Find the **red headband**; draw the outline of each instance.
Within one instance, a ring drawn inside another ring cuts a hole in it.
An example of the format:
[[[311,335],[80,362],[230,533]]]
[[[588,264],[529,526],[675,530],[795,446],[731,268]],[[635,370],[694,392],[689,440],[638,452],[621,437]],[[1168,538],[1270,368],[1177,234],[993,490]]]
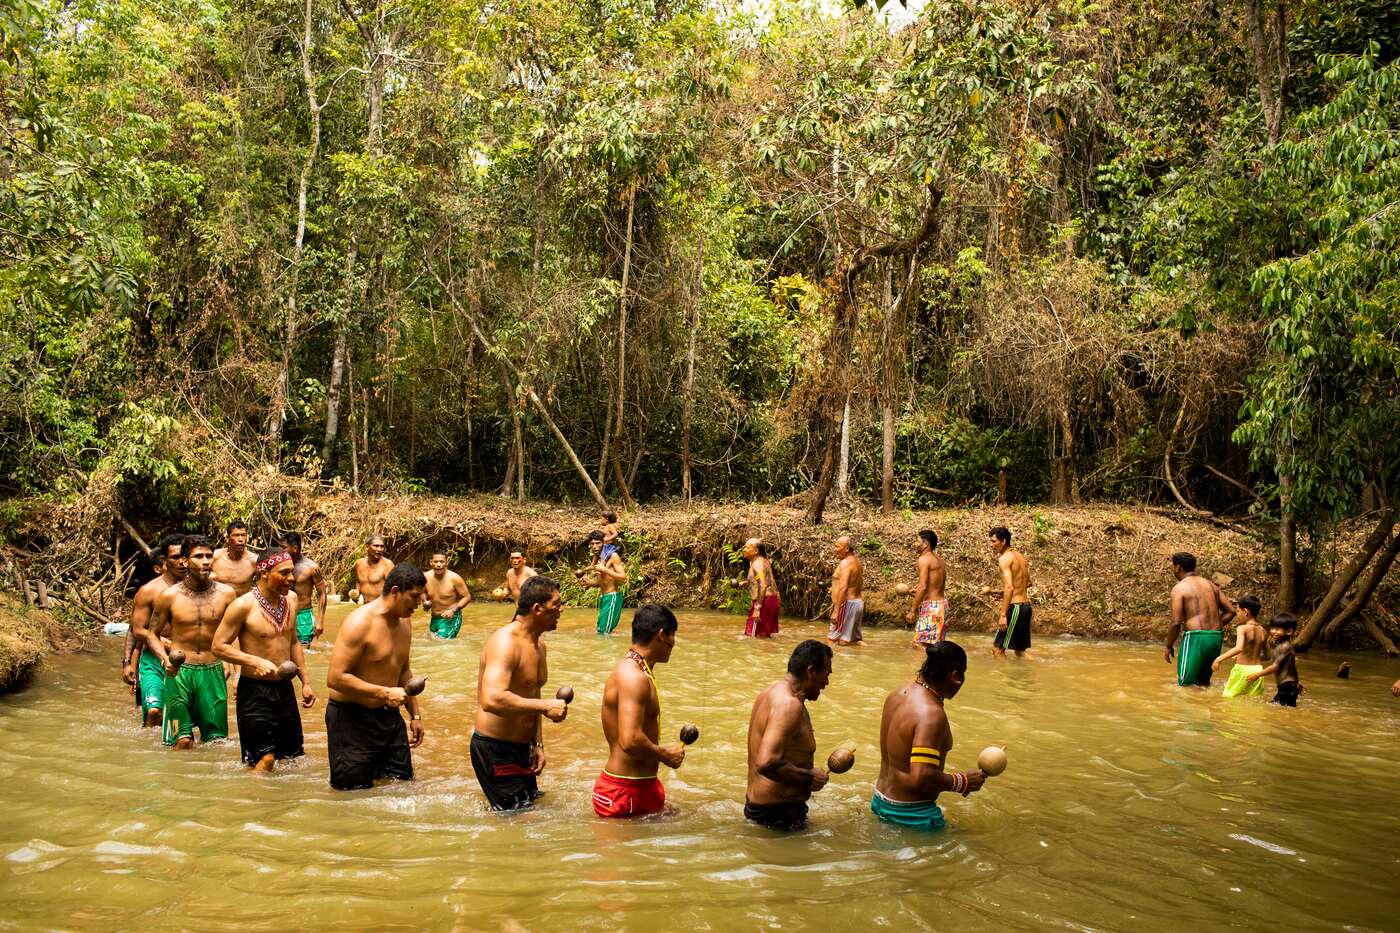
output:
[[[279,552],[265,555],[256,562],[256,570],[261,573],[285,561],[292,561],[291,555],[284,550]]]

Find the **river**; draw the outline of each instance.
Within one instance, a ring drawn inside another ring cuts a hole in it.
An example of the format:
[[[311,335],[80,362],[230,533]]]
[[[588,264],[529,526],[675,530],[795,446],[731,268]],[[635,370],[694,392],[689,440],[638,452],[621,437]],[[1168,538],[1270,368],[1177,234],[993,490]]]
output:
[[[546,724],[546,795],[533,813],[504,815],[487,812],[468,763],[477,663],[484,632],[506,620],[507,608],[473,604],[457,642],[433,642],[415,617],[414,669],[430,678],[423,705],[428,738],[414,754],[417,781],[346,794],[328,788],[324,718],[326,647],[308,654],[319,702],[305,717],[307,757],[273,777],[252,777],[239,762],[236,740],[180,754],[160,747],[156,730],[142,731],[117,673],[118,638],[99,654],[55,657],[33,687],[0,701],[0,928],[90,930],[489,930],[1028,929],[1123,930],[1244,928],[1394,930],[1400,913],[1399,702],[1388,694],[1398,670],[1380,658],[1355,656],[1351,681],[1334,678],[1337,654],[1299,660],[1306,691],[1296,711],[1176,686],[1156,646],[1049,638],[1037,643],[1037,662],[991,660],[985,634],[952,636],[973,654],[965,689],[949,705],[956,766],[969,767],[985,744],[1007,744],[1011,767],[968,800],[944,795],[948,830],[933,836],[883,826],[869,812],[881,702],[888,690],[909,680],[919,659],[902,631],[868,629],[864,647],[838,649],[830,688],[810,708],[821,754],[845,740],[857,746],[857,766],[814,797],[809,830],[782,836],[743,822],[746,714],[758,689],[780,677],[793,644],[824,630],[789,619],[771,643],[737,638],[743,620],[718,613],[683,612],[673,661],[657,669],[668,741],[683,720],[703,730],[682,769],[662,772],[674,813],[639,822],[603,822],[592,814],[589,791],[606,754],[598,714],[602,682],[627,641],[594,636],[592,612],[569,609],[550,644],[551,684],[571,683],[578,693],[565,724]],[[347,608],[332,607],[328,637]]]

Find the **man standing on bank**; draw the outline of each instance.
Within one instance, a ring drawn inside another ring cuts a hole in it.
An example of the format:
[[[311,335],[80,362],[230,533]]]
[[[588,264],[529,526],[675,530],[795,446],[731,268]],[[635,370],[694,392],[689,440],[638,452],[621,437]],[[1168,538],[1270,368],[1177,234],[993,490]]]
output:
[[[798,644],[788,661],[786,677],[761,692],[753,704],[748,731],[748,777],[744,812],[746,819],[777,830],[800,830],[806,826],[809,797],[827,784],[828,772],[814,765],[816,743],[806,701],[816,701],[831,677],[833,652],[829,646],[811,638]]]
[[[491,635],[483,646],[478,675],[477,712],[470,744],[472,767],[492,810],[527,810],[540,795],[537,779],[545,767],[542,716],[559,723],[567,717],[568,705],[559,699],[541,700],[540,692],[548,677],[547,650],[541,636],[557,628],[563,605],[558,583],[548,576],[536,575],[523,583],[514,620]]]
[[[410,665],[411,633],[410,616],[421,604],[426,583],[425,575],[414,565],[406,562],[392,568],[383,580],[383,594],[351,613],[343,622],[330,654],[328,677],[330,696],[325,715],[331,787],[342,791],[369,788],[377,778],[413,780],[411,749],[423,743],[424,730],[419,699],[407,695],[405,688],[413,677]],[[407,734],[399,707],[407,707],[410,715]]]
[[[256,572],[254,556],[247,550],[249,531],[246,522],[237,519],[228,523],[226,530],[226,546],[214,551],[211,575],[215,581],[231,586],[239,597],[251,590]]]
[[[212,651],[213,637],[229,605],[237,598],[233,588],[211,578],[215,550],[205,537],[192,534],[184,538],[180,555],[187,561],[184,580],[160,593],[147,634],[147,649],[154,653],[165,671],[164,696],[163,744],[186,750],[194,745],[193,731],[197,728],[204,743],[227,737],[227,679],[233,669],[217,660]],[[180,665],[172,664],[161,637],[168,632],[172,650],[182,652],[184,659]]]
[[[827,639],[839,645],[850,645],[863,641],[861,630],[864,606],[863,601],[863,569],[861,561],[855,553],[851,539],[845,534],[836,539],[834,550],[838,561],[832,577],[831,591],[832,605],[831,622]]]
[[[938,535],[930,529],[924,529],[918,533],[917,556],[918,582],[914,594],[913,605],[905,618],[915,626],[913,644],[918,647],[943,641],[946,634],[948,604],[944,594],[945,584],[945,566],[941,556],[937,553]]]
[[[356,588],[362,601],[366,604],[379,597],[383,591],[385,580],[394,567],[394,562],[385,557],[385,543],[383,537],[376,534],[368,538],[366,546],[366,555],[356,560],[353,568]]]
[[[891,693],[885,701],[880,729],[881,766],[870,809],[885,823],[928,831],[939,831],[946,825],[936,798],[946,790],[966,796],[982,787],[987,775],[979,769],[962,772],[946,770],[947,757],[954,743],[944,704],[955,696],[964,684],[967,664],[966,652],[954,642],[945,641],[925,647],[925,661],[913,682]]]
[[[1023,555],[1011,548],[1011,532],[1004,526],[996,526],[989,533],[989,540],[992,551],[996,555],[1002,583],[1002,600],[998,628],[993,643],[993,653],[997,660],[1004,660],[1007,649],[1013,651],[1017,657],[1024,657],[1031,646],[1031,631],[1032,609],[1028,596],[1029,580],[1028,563]]]
[[[462,626],[461,609],[471,602],[472,596],[463,578],[455,572],[448,569],[448,559],[445,550],[435,550],[432,555],[426,588],[426,602],[430,613],[429,630],[432,635],[444,639],[456,639]]]
[[[138,703],[142,712],[144,725],[150,727],[161,726],[164,704],[165,671],[156,655],[147,648],[148,632],[157,598],[164,592],[184,579],[187,560],[181,555],[184,535],[168,534],[159,541],[154,557],[160,561],[161,574],[138,589],[133,602],[129,635],[131,644],[124,672],[124,678],[133,670]]]
[[[294,562],[294,586],[298,608],[296,618],[297,637],[303,647],[307,647],[323,634],[327,600],[327,587],[322,571],[317,562],[306,557],[302,551],[302,535],[295,531],[288,531],[282,535],[282,543]]]
[[[1164,657],[1167,662],[1172,663],[1178,637],[1185,628],[1177,661],[1178,686],[1209,686],[1213,663],[1221,652],[1223,641],[1223,626],[1235,618],[1235,610],[1215,583],[1196,575],[1196,557],[1188,552],[1178,552],[1171,556],[1172,571],[1177,581],[1171,592],[1172,623],[1166,639]]]
[[[301,703],[309,709],[317,699],[308,679],[302,645],[291,622],[297,614],[294,559],[288,551],[267,552],[257,560],[258,579],[251,591],[232,602],[215,632],[212,649],[214,656],[242,668],[235,706],[243,762],[255,771],[272,772],[275,762],[304,755],[301,717],[290,677],[284,677],[279,666],[289,660],[294,663],[302,684]]]
[[[618,662],[605,685],[601,714],[603,729],[609,748],[607,763],[594,784],[592,799],[595,812],[604,819],[643,816],[663,810],[666,793],[657,775],[660,764],[679,769],[685,758],[684,744],[660,745],[660,698],[653,674],[655,665],[667,663],[675,646],[678,623],[672,610],[660,604],[648,604],[635,611],[632,622],[632,642],[625,657]]]
[[[748,582],[750,589],[751,604],[744,631],[745,636],[768,637],[778,633],[781,604],[771,563],[767,556],[765,546],[760,538],[754,537],[745,542],[742,553],[749,561]]]

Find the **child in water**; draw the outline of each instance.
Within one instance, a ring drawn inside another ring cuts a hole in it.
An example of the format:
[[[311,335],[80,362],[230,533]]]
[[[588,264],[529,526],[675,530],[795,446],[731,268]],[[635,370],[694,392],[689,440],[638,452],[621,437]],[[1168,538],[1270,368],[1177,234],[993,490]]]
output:
[[[1235,657],[1235,664],[1231,669],[1222,695],[1227,698],[1264,694],[1264,685],[1260,680],[1249,680],[1249,675],[1263,670],[1269,633],[1257,622],[1261,604],[1257,597],[1248,595],[1239,600],[1237,607],[1237,642],[1235,646],[1222,654],[1212,663],[1212,671],[1217,671],[1223,662]]]
[[[1298,697],[1302,689],[1299,683],[1296,667],[1296,652],[1290,640],[1296,629],[1297,622],[1295,617],[1288,613],[1279,613],[1273,617],[1269,625],[1270,635],[1274,643],[1272,663],[1268,667],[1247,676],[1249,682],[1254,682],[1271,673],[1276,677],[1277,693],[1271,702],[1284,706],[1296,707]]]

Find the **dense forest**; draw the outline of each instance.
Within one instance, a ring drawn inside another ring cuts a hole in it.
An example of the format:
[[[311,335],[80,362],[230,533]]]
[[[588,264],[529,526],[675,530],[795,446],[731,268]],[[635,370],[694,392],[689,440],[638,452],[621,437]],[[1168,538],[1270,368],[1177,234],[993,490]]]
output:
[[[794,499],[818,522],[834,489],[894,509],[997,500],[1157,502],[1226,520],[1247,516],[1278,537],[1283,605],[1293,604],[1297,541],[1307,557],[1339,519],[1367,516],[1367,536],[1323,585],[1324,623],[1368,598],[1400,551],[1392,500],[1400,457],[1400,7],[1384,2],[910,0],[906,6],[627,0],[0,0],[0,492],[12,503],[73,501],[99,490],[128,513],[216,521],[238,511],[233,474],[289,476],[364,490],[476,491],[620,505],[677,498]]]

